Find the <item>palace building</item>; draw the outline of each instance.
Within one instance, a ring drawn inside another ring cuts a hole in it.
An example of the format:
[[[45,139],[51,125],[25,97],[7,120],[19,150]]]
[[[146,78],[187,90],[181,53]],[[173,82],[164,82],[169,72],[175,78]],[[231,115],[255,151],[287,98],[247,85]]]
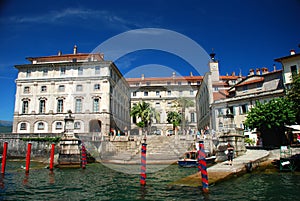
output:
[[[76,133],[95,133],[99,135],[107,135],[111,132],[126,132],[130,127],[130,93],[129,86],[115,64],[111,61],[104,61],[104,54],[96,53],[77,53],[77,47],[74,45],[73,54],[63,54],[59,51],[57,55],[52,56],[32,57],[26,59],[31,63],[14,66],[18,69],[18,76],[16,80],[16,88],[13,133],[60,133],[64,131],[64,118],[70,111],[75,118],[74,126]]]

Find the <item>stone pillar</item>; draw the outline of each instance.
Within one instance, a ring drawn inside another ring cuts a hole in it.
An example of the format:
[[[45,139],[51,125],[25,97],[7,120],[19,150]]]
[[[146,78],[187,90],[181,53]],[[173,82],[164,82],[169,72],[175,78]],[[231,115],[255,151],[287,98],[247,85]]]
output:
[[[74,120],[75,118],[71,115],[72,113],[70,110],[64,120],[65,122],[65,129],[64,134],[61,140],[60,141],[60,145],[59,156],[58,161],[59,167],[80,167],[81,163],[80,150],[80,146],[79,148],[80,140],[74,136]]]
[[[227,144],[230,143],[234,148],[234,157],[237,157],[246,153],[246,149],[244,141],[244,135],[243,135],[236,133],[230,133],[228,134],[224,134],[220,136],[219,137],[219,143],[217,147],[216,156],[216,162],[220,162],[228,160],[227,159],[227,155],[224,153],[227,148]]]

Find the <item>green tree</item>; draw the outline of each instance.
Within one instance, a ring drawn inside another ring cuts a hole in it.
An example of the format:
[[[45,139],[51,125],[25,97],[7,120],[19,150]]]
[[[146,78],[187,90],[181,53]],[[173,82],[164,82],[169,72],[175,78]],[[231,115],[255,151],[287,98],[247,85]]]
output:
[[[176,127],[180,125],[182,118],[181,114],[177,113],[179,112],[174,111],[170,111],[169,113],[168,111],[167,118],[167,122],[173,125],[173,130],[174,134],[175,132]]]
[[[132,116],[136,117],[140,119],[140,121],[136,123],[137,126],[141,128],[145,131],[145,130],[147,127],[149,130],[154,117],[156,120],[160,120],[159,119],[158,113],[155,112],[155,109],[152,108],[149,103],[142,101],[132,107],[130,114]]]
[[[300,102],[300,74],[297,74],[292,77],[293,81],[291,84],[291,88],[288,90],[287,91],[287,98],[294,103],[295,106],[299,106],[294,108],[296,112],[296,121],[299,125],[300,123],[300,106],[299,108]]]
[[[182,122],[181,120],[182,126],[182,130],[186,128],[186,124],[185,113],[186,108],[193,107],[195,104],[193,100],[188,98],[182,97],[180,97],[173,102],[175,102],[174,107],[175,107],[181,111],[182,117]]]
[[[294,104],[286,98],[275,98],[268,102],[263,104],[257,101],[255,106],[248,112],[246,122],[245,120],[245,125],[251,129],[257,128],[258,131],[260,131],[264,147],[271,147],[283,145],[287,144],[287,141],[285,133],[285,125],[287,124],[289,125],[295,123],[295,111],[293,110]]]

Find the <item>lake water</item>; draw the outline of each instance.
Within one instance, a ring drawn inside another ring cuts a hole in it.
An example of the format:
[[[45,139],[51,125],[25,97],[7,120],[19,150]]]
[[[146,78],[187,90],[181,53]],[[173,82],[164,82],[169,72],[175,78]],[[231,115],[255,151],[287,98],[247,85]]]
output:
[[[300,199],[300,173],[287,173],[273,172],[267,173],[263,172],[251,173],[225,181],[209,187],[209,194],[203,194],[199,188],[169,185],[174,181],[192,174],[196,172],[198,168],[180,168],[176,165],[172,165],[162,170],[155,173],[147,174],[147,186],[141,187],[139,181],[139,175],[128,174],[120,173],[98,163],[92,164],[88,164],[86,169],[55,169],[52,173],[41,164],[31,162],[31,168],[29,174],[25,175],[25,170],[20,168],[26,162],[16,162],[8,161],[6,167],[6,172],[4,176],[0,177],[0,200],[70,200],[183,200],[228,200],[232,201],[237,200],[291,200],[295,201]]]

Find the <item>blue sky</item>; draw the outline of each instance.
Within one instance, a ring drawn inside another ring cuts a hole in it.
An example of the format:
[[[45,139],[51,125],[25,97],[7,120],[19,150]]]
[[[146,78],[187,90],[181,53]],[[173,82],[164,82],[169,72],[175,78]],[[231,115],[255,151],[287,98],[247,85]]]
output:
[[[199,44],[209,54],[213,48],[220,63],[220,73],[224,74],[233,72],[247,74],[250,68],[264,67],[273,68],[275,58],[288,55],[291,48],[299,52],[298,44],[300,43],[300,28],[299,24],[300,14],[300,1],[294,0],[287,1],[283,0],[244,0],[216,0],[212,1],[196,0],[175,1],[167,0],[142,0],[78,1],[74,0],[50,1],[27,1],[5,0],[0,2],[0,46],[1,50],[0,63],[0,92],[2,96],[0,100],[0,120],[13,120],[15,86],[14,82],[17,72],[13,65],[28,63],[24,58],[29,57],[55,55],[60,50],[64,53],[72,53],[72,48],[76,43],[79,52],[89,53],[93,51],[97,46],[110,38],[127,31],[146,28],[153,28],[170,30],[182,34]],[[159,51],[144,50],[130,53],[115,61],[124,75],[134,68],[145,65],[154,64],[170,67],[183,75],[187,75],[194,69],[189,69],[189,65],[184,59]],[[139,76],[144,70],[136,70],[134,75]],[[277,63],[278,69],[281,65]]]

